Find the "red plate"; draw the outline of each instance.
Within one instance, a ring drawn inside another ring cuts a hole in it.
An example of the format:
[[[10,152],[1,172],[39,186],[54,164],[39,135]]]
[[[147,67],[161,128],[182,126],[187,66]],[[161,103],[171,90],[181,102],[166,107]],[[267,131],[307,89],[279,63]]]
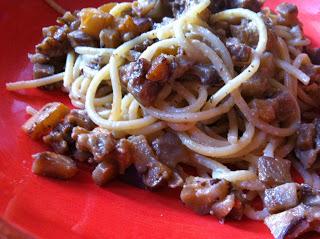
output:
[[[1,0],[0,5],[0,26],[1,34],[0,41],[1,51],[0,92],[1,96],[0,113],[0,217],[35,236],[42,238],[183,238],[233,238],[237,235],[241,238],[251,239],[272,238],[267,228],[260,222],[245,220],[241,222],[227,222],[224,226],[211,216],[199,216],[183,206],[179,199],[178,192],[168,190],[155,193],[133,187],[120,182],[114,182],[103,188],[97,187],[92,181],[88,172],[83,171],[74,179],[68,182],[47,179],[33,175],[30,170],[32,162],[30,155],[45,148],[42,144],[32,141],[20,130],[20,126],[28,117],[25,112],[25,107],[29,104],[37,108],[48,102],[56,100],[68,102],[67,97],[56,93],[44,93],[38,90],[27,90],[16,93],[5,91],[5,82],[32,78],[31,71],[32,67],[27,58],[27,53],[34,51],[34,46],[41,39],[41,27],[55,24],[55,20],[58,15],[41,0]],[[300,18],[304,23],[306,33],[316,44],[320,45],[320,0],[290,0],[299,6]],[[67,9],[75,9],[90,6],[97,6],[105,2],[101,0],[89,1],[81,0],[75,1],[69,0],[61,1],[61,5]],[[269,0],[268,4],[273,7],[281,1],[275,0]]]

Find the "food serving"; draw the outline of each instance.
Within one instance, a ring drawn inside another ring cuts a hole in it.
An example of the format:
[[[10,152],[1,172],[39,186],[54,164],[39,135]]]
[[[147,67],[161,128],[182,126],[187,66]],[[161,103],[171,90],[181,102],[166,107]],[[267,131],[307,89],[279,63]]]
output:
[[[223,222],[228,219],[239,220],[245,216],[254,220],[263,220],[275,238],[296,238],[308,231],[320,232],[320,186],[318,153],[320,148],[319,88],[320,80],[320,50],[310,47],[310,40],[305,37],[296,6],[288,3],[281,3],[274,12],[267,8],[262,8],[263,0],[199,0],[189,1],[157,0],[151,1],[139,0],[135,2],[108,3],[96,8],[85,8],[79,11],[67,12],[53,1],[48,2],[64,15],[57,19],[58,25],[43,28],[43,39],[35,48],[35,53],[28,56],[33,64],[34,80],[7,83],[7,90],[18,90],[37,87],[42,90],[61,90],[67,93],[74,108],[70,108],[59,102],[52,102],[37,110],[29,106],[26,110],[32,117],[21,127],[32,139],[41,140],[53,150],[35,154],[32,170],[35,174],[62,179],[69,179],[76,175],[80,164],[92,165],[92,179],[98,185],[103,186],[118,176],[124,175],[133,184],[153,190],[163,187],[181,188],[180,198],[185,205],[201,215],[211,214]],[[294,169],[303,179],[301,183],[294,182]]]

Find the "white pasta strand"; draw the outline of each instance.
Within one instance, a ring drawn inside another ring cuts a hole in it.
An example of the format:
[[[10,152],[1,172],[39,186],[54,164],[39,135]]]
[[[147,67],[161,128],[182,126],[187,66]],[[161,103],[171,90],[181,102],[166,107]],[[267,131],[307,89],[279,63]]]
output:
[[[34,88],[38,87],[43,86],[61,81],[62,81],[64,76],[64,72],[53,75],[33,80],[21,81],[10,83],[6,83],[6,89],[12,91],[23,89]]]
[[[249,154],[255,150],[260,149],[258,148],[263,147],[266,142],[266,138],[267,138],[266,134],[264,132],[260,131],[261,132],[256,133],[250,144],[238,152],[233,154],[230,154],[225,156],[221,156],[219,160],[219,161],[224,162],[225,162],[225,158],[234,158],[232,159],[233,163],[235,158],[237,161],[237,158],[245,156]]]
[[[132,102],[134,99],[134,98],[131,94],[127,94],[122,98],[121,105],[121,115],[123,120],[128,120],[129,118],[129,107]]]
[[[112,54],[114,50],[113,48],[98,48],[82,46],[78,46],[74,49],[77,54],[84,55],[100,55],[98,56],[105,55],[112,55]]]
[[[189,130],[190,138],[195,141],[203,145],[211,146],[214,147],[218,147],[225,146],[230,144],[227,140],[223,139],[219,139],[212,137],[209,136],[199,129],[200,128],[195,127]]]
[[[75,79],[80,76],[81,72],[82,56],[78,56],[73,67],[73,79]]]
[[[229,111],[227,115],[228,115],[229,125],[229,130],[228,135],[227,137],[230,144],[235,144],[237,142],[238,138],[238,127],[236,115],[234,110],[233,109]]]
[[[236,170],[238,171],[233,171],[221,173],[212,173],[212,178],[220,179],[224,179],[228,181],[233,183],[237,183],[243,181],[255,180],[257,177],[257,176],[253,171],[247,170]]]
[[[73,79],[73,69],[75,61],[75,53],[72,51],[67,54],[67,56],[65,69],[65,73],[63,79],[63,83],[64,87],[68,89],[69,90],[71,86]]]
[[[183,133],[178,133],[178,135],[183,144],[193,151],[206,156],[216,158],[223,156],[227,154],[233,154],[238,152],[245,147],[250,143],[254,135],[254,128],[250,123],[246,123],[246,130],[236,144],[229,145],[221,147],[213,147],[202,145],[196,142],[190,138],[187,134]]]
[[[182,113],[177,113],[167,112],[161,111],[153,107],[145,108],[145,111],[152,116],[159,119],[170,122],[180,123],[191,122],[202,121],[208,119],[227,113],[233,106],[233,101],[232,99],[228,99],[227,101],[216,107],[205,111],[190,113],[180,112]]]
[[[278,67],[279,67],[293,76],[301,81],[304,85],[308,85],[310,81],[310,77],[306,75],[306,74],[297,68],[285,61],[278,59],[275,60],[275,61]]]
[[[153,133],[161,131],[163,129],[167,128],[167,124],[165,122],[161,121],[154,123],[147,126],[139,129],[127,130],[126,132],[130,134],[131,135],[146,135],[153,134]]]
[[[129,119],[129,120],[133,120],[138,118],[138,111],[140,106],[138,102],[135,100],[133,100],[129,107],[129,113],[128,111]]]
[[[199,95],[197,99],[189,99],[191,104],[188,106],[180,108],[172,107],[173,106],[167,107],[166,107],[164,112],[180,113],[185,112],[195,112],[201,109],[201,108],[206,102],[208,94],[205,86],[201,86],[199,89]],[[180,94],[186,88],[182,87],[184,88],[177,87],[178,88]]]

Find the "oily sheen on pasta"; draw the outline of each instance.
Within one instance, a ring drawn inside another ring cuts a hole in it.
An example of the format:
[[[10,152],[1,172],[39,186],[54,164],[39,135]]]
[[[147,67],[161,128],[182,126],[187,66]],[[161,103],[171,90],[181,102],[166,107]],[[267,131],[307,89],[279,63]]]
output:
[[[86,8],[73,13],[66,11],[52,0],[47,2],[64,16],[57,19],[59,26],[51,26],[43,29],[44,39],[36,48],[36,53],[28,56],[34,65],[34,80],[7,83],[7,90],[18,90],[37,87],[43,90],[61,89],[68,94],[74,110],[58,102],[47,104],[39,111],[27,106],[27,112],[33,116],[23,125],[23,130],[34,139],[41,139],[52,148],[53,152],[44,152],[34,155],[33,172],[39,175],[65,179],[73,177],[78,171],[77,164],[88,163],[94,166],[92,177],[95,183],[102,186],[119,175],[130,178],[130,183],[152,189],[165,186],[182,188],[180,198],[186,206],[201,214],[211,214],[223,222],[226,218],[239,220],[244,216],[256,220],[263,220],[275,238],[295,238],[309,231],[320,232],[320,186],[318,153],[320,149],[320,125],[318,96],[320,91],[320,49],[310,48],[310,41],[303,34],[302,24],[298,20],[298,10],[296,6],[286,3],[280,4],[274,12],[267,8],[262,8],[263,2],[258,0],[201,0],[189,1],[159,0],[138,2],[108,3],[98,8]],[[292,169],[303,178],[303,183],[293,182]],[[262,211],[255,208],[257,201],[262,201]]]

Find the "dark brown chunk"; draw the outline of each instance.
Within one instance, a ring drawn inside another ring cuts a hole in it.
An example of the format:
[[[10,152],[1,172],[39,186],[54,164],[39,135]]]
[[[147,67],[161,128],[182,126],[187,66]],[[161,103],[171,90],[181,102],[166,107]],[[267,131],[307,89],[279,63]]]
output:
[[[241,85],[242,92],[244,96],[249,97],[263,97],[269,89],[270,88],[270,84],[268,78],[260,74],[258,75],[256,74],[250,79],[245,82]]]
[[[69,27],[66,25],[59,27],[56,31],[53,36],[54,38],[55,39],[67,45],[68,43],[68,39],[67,35],[70,31]]]
[[[98,164],[94,170],[93,169],[92,176],[93,180],[97,185],[102,186],[104,185],[111,180],[116,177],[117,173],[117,166],[113,163],[106,161],[102,161],[102,162]]]
[[[138,80],[133,80],[135,81],[130,81],[128,85],[128,90],[131,94],[135,96],[135,97],[142,105],[147,107],[152,105],[155,101],[161,89],[161,85],[157,82],[153,82],[145,80],[140,81]]]
[[[131,151],[135,166],[138,172],[143,175],[143,181],[146,186],[150,188],[156,188],[162,185],[171,178],[172,174],[172,170],[162,163],[158,161],[155,155],[144,136],[140,135],[141,136],[133,136],[129,137],[129,141],[130,141],[132,145],[131,147]]]
[[[303,234],[307,232],[315,230],[315,231],[319,231],[319,226],[320,218],[319,213],[320,207],[311,207],[301,204],[294,208],[280,213],[269,216],[264,221],[271,231],[271,232],[276,239],[289,239],[298,238]]]
[[[168,0],[168,4],[170,5],[171,9],[172,12],[174,17],[176,17],[183,13],[183,12],[188,5],[187,1],[175,0]]]
[[[312,227],[313,227],[307,219],[303,219],[289,230],[287,238],[291,239],[294,238],[299,238],[299,236],[307,232],[312,231]],[[317,224],[319,224],[319,222],[314,223]]]
[[[274,188],[268,189],[265,190],[264,200],[264,204],[268,211],[273,214],[274,213],[280,212],[294,207],[298,205],[299,201],[298,200],[298,196],[297,192],[298,188],[296,183],[287,183],[282,185],[281,185]]]
[[[190,157],[188,151],[185,147],[181,142],[179,138],[174,134],[170,132],[166,132],[165,134],[158,137],[152,142],[152,146],[158,157],[160,161],[172,168],[175,168],[178,163],[183,162],[187,162]]]
[[[286,2],[279,4],[276,8],[276,9],[280,16],[278,20],[280,23],[281,24],[288,26],[293,26],[298,24],[299,23],[298,16],[298,9],[296,5],[289,3],[284,3]]]
[[[116,143],[116,141],[113,136],[108,130],[104,129],[98,127],[91,131],[87,131],[86,129],[79,127],[75,127],[72,132],[72,137],[76,142],[76,148],[81,151],[85,152],[89,152],[93,155],[94,159],[96,162],[100,162],[106,159],[110,153],[114,150]]]
[[[98,47],[98,43],[94,38],[80,30],[76,30],[76,31],[71,32],[68,34],[68,38],[71,45],[74,48],[78,46],[79,46]]]
[[[53,75],[55,71],[54,66],[50,65],[35,63],[33,66],[33,77],[36,79],[48,76]]]
[[[85,110],[76,109],[72,109],[68,115],[66,116],[65,121],[74,125],[79,126],[88,130],[91,130],[95,128],[97,126],[92,121]]]
[[[91,120],[87,114],[85,110],[73,109],[70,113],[65,116],[64,121],[60,123],[55,127],[53,129],[49,134],[43,137],[43,141],[47,144],[51,146],[56,153],[64,154],[69,153],[74,146],[75,142],[71,137],[72,131],[75,126],[79,126],[87,130],[93,130],[96,126]],[[79,154],[79,152],[76,153]]]
[[[259,36],[255,25],[249,22],[248,20],[244,19],[243,18],[240,25],[231,25],[230,27],[231,35],[236,38],[239,39],[240,42],[251,46],[255,46],[257,43],[259,39]]]
[[[148,18],[140,18],[136,17],[132,19],[134,20],[133,21],[136,26],[137,26],[138,32],[135,34],[138,34],[146,32],[150,30],[151,30],[153,24],[152,19]]]
[[[90,163],[94,162],[92,154],[90,152],[86,152],[76,149],[72,152],[72,158],[73,158],[78,161],[81,162],[86,162]]]
[[[49,145],[50,145],[54,152],[61,154],[66,154],[70,151],[70,147],[73,143],[73,139],[71,137],[72,130],[74,126],[72,124],[63,122],[57,125],[49,134],[43,137],[43,142]]]
[[[307,169],[312,167],[312,166],[316,161],[318,157],[319,151],[320,149],[318,148],[316,149],[303,150],[295,149],[295,154],[296,156],[300,161],[304,167],[305,168]]]
[[[257,73],[255,74],[260,74],[260,77],[264,77],[263,76],[270,79],[270,78],[274,78],[277,72],[277,69],[274,60],[274,56],[273,54],[269,52],[266,52],[262,54],[260,66]],[[268,86],[271,87],[271,84]]]
[[[296,143],[295,154],[305,168],[310,168],[316,161],[317,160],[320,149],[320,121],[317,117],[312,123],[306,124],[308,123],[302,124],[301,124],[298,131],[298,135]]]
[[[148,38],[146,39],[141,43],[134,46],[133,50],[135,51],[142,52],[147,49],[147,47],[153,44],[154,42],[154,40]]]
[[[73,14],[71,12],[67,11],[67,13],[66,11],[62,17],[58,17],[57,20],[58,23],[62,24],[66,24],[70,26],[73,22],[77,20],[77,17]]]
[[[192,66],[191,70],[186,73],[189,74],[196,76],[199,80],[200,79],[201,84],[210,86],[218,84],[222,82],[221,79],[221,78],[218,73],[215,69],[211,64],[197,64],[193,66]]]
[[[313,207],[313,206],[320,207],[320,190],[315,189],[309,185],[305,184],[301,184],[303,185],[300,185],[300,194],[301,200],[305,205]]]
[[[43,27],[42,29],[42,33],[43,37],[54,37],[54,36],[56,32],[59,28],[59,26],[51,26],[47,27]]]
[[[251,10],[255,12],[259,12],[260,11],[262,6],[264,2],[263,0],[231,0],[230,2],[231,8],[243,8]]]
[[[194,61],[185,55],[184,56],[183,52],[178,52],[178,55],[174,57],[171,63],[170,67],[170,71],[171,71],[169,80],[172,81],[181,77],[194,65]]]
[[[273,98],[268,100],[270,101],[270,102],[273,106],[275,110],[277,120],[281,121],[285,121],[289,119],[292,119],[296,113],[295,107],[296,109],[295,103],[291,96],[288,92],[282,92],[278,94]]]
[[[209,8],[210,9],[212,13],[216,13],[224,10],[229,8],[230,6],[229,0],[214,0],[216,1],[211,1]]]
[[[268,101],[260,99],[254,99],[251,103],[251,107],[253,111],[254,112],[255,112],[260,119],[268,123],[269,123],[275,120],[276,118],[276,114],[273,106]]]
[[[216,216],[217,218],[221,220],[225,218],[232,210],[235,204],[235,198],[234,194],[230,194],[222,200],[213,204],[210,211],[210,214]]]
[[[209,214],[210,211],[213,204],[218,201],[224,199],[227,195],[230,189],[230,185],[227,181],[223,180],[205,179],[207,178],[195,177],[191,176],[187,178],[180,195],[181,200],[189,207],[193,210],[200,214]]]
[[[168,79],[170,72],[170,62],[165,55],[161,54],[152,61],[151,66],[148,71],[146,75],[146,79],[152,81],[163,81],[168,80]]]
[[[257,179],[254,180],[239,182],[239,184],[237,185],[239,189],[245,190],[248,191],[261,191],[265,190],[265,185],[262,183]]]
[[[270,53],[265,53],[262,55],[260,67],[257,72],[248,80],[244,82],[241,86],[242,91],[241,89],[242,94],[246,97],[263,98],[267,97],[272,91],[272,86],[269,81],[269,79],[274,78],[274,77],[276,70],[274,62],[273,55]]]
[[[171,178],[171,174],[172,174],[171,170],[163,164],[159,162],[154,162],[156,163],[151,163],[153,164],[149,166],[147,172],[144,174],[143,181],[146,186],[150,188],[156,188],[163,185],[165,181],[169,180]]]
[[[120,174],[124,174],[126,169],[133,163],[133,158],[131,154],[131,143],[126,139],[120,139],[117,143],[115,147],[115,149],[112,153],[111,158],[117,163],[119,171]]]
[[[66,54],[69,50],[70,46],[67,37],[68,32],[69,34],[69,29],[67,25],[59,27],[57,26],[52,26],[43,28],[43,36],[45,37],[40,44],[36,45],[36,53],[38,53],[46,55],[51,58],[58,57],[65,57]]]
[[[259,99],[255,99],[251,102],[251,106],[253,110],[257,115],[261,119],[268,123],[277,120],[278,122],[282,122],[291,119],[295,116],[296,112],[295,109],[295,103],[289,93],[285,92],[280,92],[282,93],[278,93],[272,98],[267,99],[265,100]]]
[[[113,48],[115,48],[120,45],[121,41],[121,37],[119,32],[117,30],[111,29],[104,29],[100,32],[99,36],[100,42],[100,47]]]
[[[134,62],[125,65],[120,68],[120,78],[123,85],[126,86],[128,91],[144,106],[150,106],[153,104],[162,88],[165,81],[169,80],[171,81],[180,77],[191,67],[192,61],[186,57],[182,55],[175,56],[170,62],[165,55],[160,55],[151,63],[145,59],[141,58]]]
[[[33,154],[34,161],[32,167],[32,172],[38,175],[43,176],[56,178],[63,179],[68,179],[74,176],[78,171],[78,169],[74,161],[69,157],[51,152],[41,152],[43,153],[38,153],[34,155]]]
[[[269,52],[264,52],[261,57],[261,61],[260,66],[257,72],[253,75],[252,79],[256,78],[260,80],[264,80],[261,83],[263,82],[262,86],[264,91],[264,94],[256,96],[257,97],[265,96],[266,93],[269,93],[268,95],[270,95],[270,94],[268,90],[273,87],[272,86],[269,81],[270,78],[274,78],[277,70],[276,67],[273,54]]]
[[[126,56],[126,58],[129,62],[133,62],[138,60],[141,54],[140,52],[134,50],[130,50]]]
[[[54,57],[65,56],[67,53],[69,48],[68,44],[64,42],[65,43],[60,42],[52,37],[45,37],[40,44],[36,45],[36,52],[42,54],[46,55],[50,57]]]
[[[124,85],[126,85],[131,81],[141,81],[145,80],[143,79],[145,75],[150,67],[150,62],[143,58],[142,58],[134,62],[132,62],[123,66],[120,68],[120,72],[121,80]]]
[[[258,159],[258,170],[259,180],[266,184],[266,186],[271,187],[282,184],[292,181],[290,171],[291,162],[287,160],[283,159],[279,159],[270,157],[263,156]]]
[[[298,135],[296,143],[296,147],[300,150],[305,150],[312,149],[314,146],[314,141],[315,135],[316,133],[314,124],[308,123],[310,124],[304,123],[306,124],[301,124],[297,132]]]
[[[71,50],[71,46],[68,37],[69,32],[79,29],[79,22],[78,17],[74,15],[69,12],[67,12],[64,16],[58,19],[57,22],[63,24],[60,26],[54,26],[44,27],[42,30],[43,35],[43,39],[35,48],[36,53],[32,55],[29,54],[30,61],[34,64],[38,63],[44,65],[34,65],[34,78],[39,78],[61,72],[64,70],[65,65],[65,61],[67,53]],[[60,88],[62,86],[61,81],[57,83],[51,84],[44,86],[39,87],[40,89],[47,90],[52,90]]]
[[[228,215],[228,217],[238,221],[242,219],[244,212],[244,203],[237,197],[235,197],[234,205],[232,209]]]
[[[31,63],[36,64],[34,63],[44,64],[49,62],[50,58],[47,56],[43,54],[37,53],[33,54],[28,54],[28,57],[31,62]]]
[[[240,43],[240,41],[236,38],[228,38],[226,42],[226,45],[230,53],[235,65],[237,65],[241,66],[249,64],[251,60],[252,54],[252,49],[248,46],[244,44]]]
[[[286,211],[266,217],[264,221],[264,222],[268,227],[273,235],[276,239],[283,239],[287,237],[289,230],[305,218],[305,212],[306,208],[303,204],[296,207]]]
[[[182,175],[178,172],[180,170],[174,170],[172,176],[168,182],[168,187],[173,188],[182,187],[184,183],[184,179]]]
[[[120,71],[121,79],[123,84],[127,85],[128,90],[142,105],[147,106],[152,105],[161,89],[159,82],[146,80],[145,77],[150,67],[150,63],[146,60],[141,58],[135,62],[130,63],[122,67]]]
[[[69,110],[69,108],[63,104],[58,102],[54,102],[46,104],[43,108],[42,108],[27,121],[22,127],[22,128],[31,138],[36,139],[40,138],[54,128],[64,117],[64,116],[68,114]]]
[[[182,169],[178,164],[181,162],[187,162],[190,157],[187,149],[182,144],[179,138],[174,134],[170,132],[166,132],[166,133],[160,136],[153,140],[152,146],[159,160],[160,161],[174,170],[172,176],[168,182],[168,186],[172,188],[180,187],[183,185],[185,177],[184,173]]]

